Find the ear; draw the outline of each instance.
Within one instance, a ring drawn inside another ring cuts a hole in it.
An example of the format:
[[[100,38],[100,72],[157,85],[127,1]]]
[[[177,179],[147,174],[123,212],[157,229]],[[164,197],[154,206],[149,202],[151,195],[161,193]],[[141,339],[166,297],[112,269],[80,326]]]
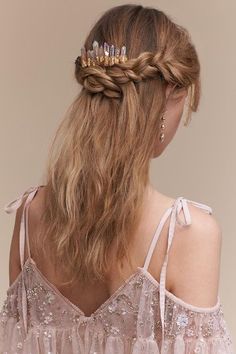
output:
[[[173,85],[172,85],[168,83],[167,87],[166,88],[166,98],[167,100],[170,94],[173,90]]]
[[[169,84],[168,84],[166,88],[166,99],[172,99],[176,100],[176,98],[179,99],[186,97],[188,93],[188,89],[186,87],[180,88],[175,87],[175,85]]]

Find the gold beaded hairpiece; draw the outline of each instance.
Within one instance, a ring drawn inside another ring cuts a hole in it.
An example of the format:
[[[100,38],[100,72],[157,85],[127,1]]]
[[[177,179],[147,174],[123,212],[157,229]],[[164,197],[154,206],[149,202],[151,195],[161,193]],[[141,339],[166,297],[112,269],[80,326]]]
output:
[[[92,50],[88,50],[84,47],[81,48],[81,56],[76,57],[75,63],[80,62],[82,66],[82,67],[86,67],[98,65],[105,66],[112,66],[117,63],[123,63],[127,61],[128,59],[126,53],[126,47],[125,45],[120,48],[116,47],[112,44],[113,45],[108,45],[107,41],[106,43],[105,41],[103,45],[99,46],[99,44],[96,40],[92,43],[93,48]]]

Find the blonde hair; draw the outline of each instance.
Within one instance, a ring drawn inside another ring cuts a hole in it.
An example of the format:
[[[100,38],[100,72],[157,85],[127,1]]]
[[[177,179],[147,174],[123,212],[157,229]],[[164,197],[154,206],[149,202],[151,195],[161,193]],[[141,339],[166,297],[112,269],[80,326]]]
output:
[[[175,90],[183,88],[188,89],[188,112],[185,126],[189,122],[191,113],[197,110],[200,93],[200,67],[196,51],[186,30],[172,21],[166,14],[154,8],[128,4],[114,7],[104,13],[91,30],[84,44],[85,48],[91,48],[94,39],[101,43],[108,42],[120,47],[125,44],[129,61],[105,68],[100,66],[83,68],[77,63],[75,69],[75,77],[82,89],[70,106],[58,128],[50,149],[46,171],[46,183],[45,206],[42,216],[41,231],[37,241],[46,253],[47,246],[51,257],[60,270],[65,272],[69,278],[68,283],[76,279],[82,281],[104,280],[112,262],[116,262],[118,269],[122,272],[122,262],[125,257],[132,267],[132,262],[129,256],[130,246],[143,210],[143,197],[149,178],[149,167],[155,142],[159,133],[159,119],[165,107],[166,100],[165,95],[167,84],[171,84]],[[111,258],[111,246],[115,246],[115,258]]]

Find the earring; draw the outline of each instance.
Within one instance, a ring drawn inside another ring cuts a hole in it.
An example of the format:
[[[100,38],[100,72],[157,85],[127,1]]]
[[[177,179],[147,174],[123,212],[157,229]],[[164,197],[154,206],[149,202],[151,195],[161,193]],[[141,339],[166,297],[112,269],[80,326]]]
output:
[[[163,123],[165,120],[166,119],[164,115],[166,112],[167,111],[165,111],[160,118],[161,124],[160,126],[161,132],[159,136],[159,141],[162,143],[164,141],[165,135],[163,132],[163,131],[165,128],[165,124]]]

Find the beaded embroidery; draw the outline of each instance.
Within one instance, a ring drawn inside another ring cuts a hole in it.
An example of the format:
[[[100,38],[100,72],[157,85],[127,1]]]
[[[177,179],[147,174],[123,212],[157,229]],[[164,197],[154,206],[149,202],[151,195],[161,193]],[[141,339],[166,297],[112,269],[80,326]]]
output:
[[[7,295],[0,313],[0,353],[8,354],[23,353],[72,354],[76,353],[87,354],[108,354],[117,353],[126,354],[130,353],[137,354],[145,353],[150,354],[158,354],[162,353],[171,354],[179,349],[178,353],[193,353],[214,354],[218,353],[233,354],[232,342],[219,299],[217,305],[205,311],[185,303],[166,290],[165,295],[164,327],[162,327],[160,302],[161,298],[160,285],[147,270],[151,254],[147,255],[144,267],[139,267],[135,273],[103,304],[90,316],[86,316],[80,309],[63,296],[44,277],[30,257],[25,262],[21,272],[15,281],[7,290]],[[26,317],[24,320],[24,312],[26,308]],[[187,223],[189,221],[187,213]]]
[[[152,339],[160,344],[161,323],[159,319],[159,289],[142,271],[138,272],[134,276],[108,305],[103,308],[94,316],[87,317],[79,314],[71,305],[66,303],[43,282],[35,267],[28,259],[22,273],[17,282],[10,287],[0,315],[1,325],[0,333],[4,334],[4,326],[10,318],[14,318],[19,335],[19,340],[16,346],[17,352],[21,351],[25,339],[21,318],[21,299],[16,295],[21,293],[22,279],[25,279],[27,291],[28,317],[29,330],[31,330],[39,336],[43,336],[47,343],[52,346],[53,337],[56,328],[61,333],[62,323],[65,333],[62,339],[70,344],[74,334],[84,328],[88,331],[91,344],[94,339],[96,330],[96,336],[100,335],[105,343],[109,336],[123,338],[124,342],[133,339],[133,343],[139,337]],[[172,299],[167,296],[166,301],[165,330],[165,339],[173,343],[178,335],[182,334],[183,338],[198,338],[200,334],[206,339],[218,337],[226,342],[231,343],[223,315],[221,304],[213,312],[199,313],[175,303]],[[56,346],[60,347],[60,337]],[[27,274],[27,278],[21,276]],[[53,331],[49,331],[52,326]]]

